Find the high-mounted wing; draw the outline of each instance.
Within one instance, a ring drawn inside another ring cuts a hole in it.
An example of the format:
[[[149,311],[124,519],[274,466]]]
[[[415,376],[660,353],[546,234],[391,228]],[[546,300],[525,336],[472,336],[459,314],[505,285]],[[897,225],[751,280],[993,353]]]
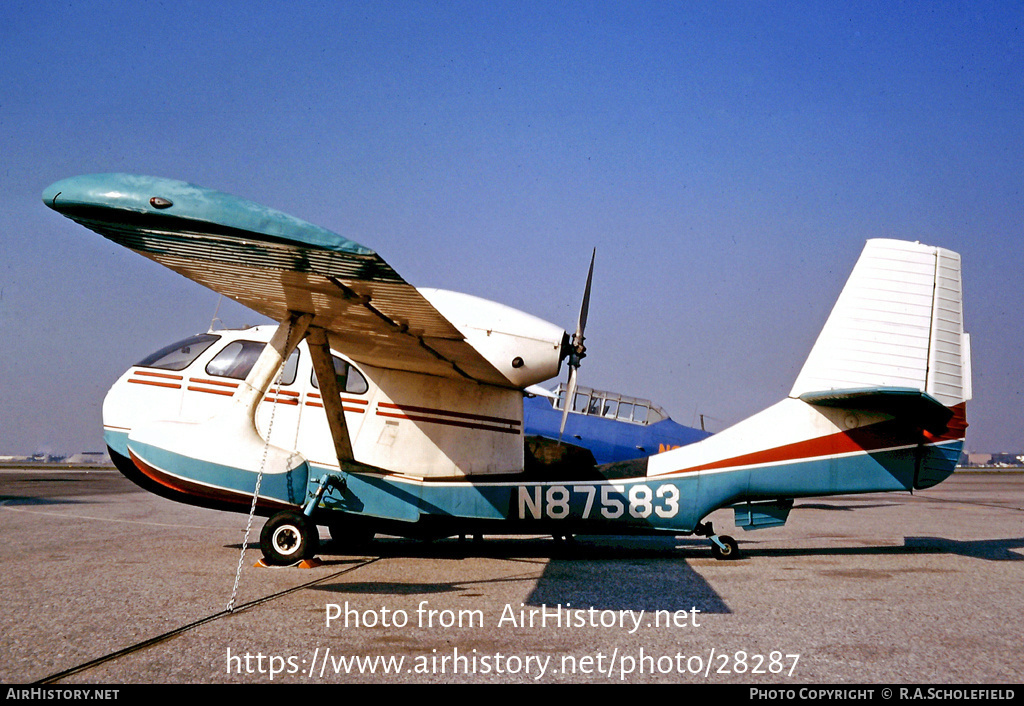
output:
[[[107,238],[280,322],[293,312],[314,314],[313,324],[330,332],[333,345],[352,359],[380,367],[472,380],[507,387],[523,387],[556,374],[564,331],[535,319],[545,338],[553,338],[550,352],[541,346],[544,361],[517,360],[510,354],[508,367],[482,355],[450,321],[415,288],[404,280],[374,251],[340,235],[247,200],[179,181],[121,174],[99,174],[69,178],[49,186],[42,195],[46,205]],[[544,377],[524,381],[517,371],[529,366]],[[547,375],[554,357],[555,370]]]

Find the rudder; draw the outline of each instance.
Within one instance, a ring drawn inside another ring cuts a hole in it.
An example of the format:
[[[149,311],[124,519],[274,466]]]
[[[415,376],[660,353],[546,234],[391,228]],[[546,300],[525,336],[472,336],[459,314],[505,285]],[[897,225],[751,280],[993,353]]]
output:
[[[970,338],[963,330],[962,295],[959,254],[946,249],[903,241],[875,239],[868,241],[863,252],[802,369],[789,396],[794,397],[831,390],[883,388],[915,389],[929,394],[948,408],[971,399]]]

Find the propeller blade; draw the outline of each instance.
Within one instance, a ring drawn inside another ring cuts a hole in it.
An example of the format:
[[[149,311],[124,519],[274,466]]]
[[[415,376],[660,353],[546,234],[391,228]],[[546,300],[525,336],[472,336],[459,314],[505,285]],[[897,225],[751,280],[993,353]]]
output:
[[[563,400],[563,408],[558,441],[561,443],[569,412],[574,402],[578,366],[572,366],[570,370],[568,382]]]
[[[576,331],[567,345],[563,342],[563,356],[568,354],[569,377],[563,401],[563,407],[558,440],[560,445],[571,407],[574,402],[577,380],[578,369],[582,358],[586,355],[584,343],[584,332],[588,317],[590,297],[596,251],[596,246],[593,251]]]
[[[590,265],[582,304],[577,326],[576,335],[578,339],[578,343],[582,343],[584,331],[588,317],[591,288],[594,266],[596,255],[596,246],[592,253],[592,259]]]

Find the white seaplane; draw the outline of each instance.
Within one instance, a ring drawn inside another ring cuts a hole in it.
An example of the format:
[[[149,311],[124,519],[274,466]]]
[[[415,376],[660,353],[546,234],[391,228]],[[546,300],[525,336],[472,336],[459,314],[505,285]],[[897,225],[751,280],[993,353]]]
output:
[[[44,204],[82,225],[280,323],[241,331],[211,331],[174,344],[131,367],[111,389],[103,406],[105,438],[118,469],[144,487],[181,502],[245,512],[269,516],[260,540],[267,563],[289,565],[317,553],[321,524],[338,543],[361,544],[375,533],[427,537],[475,534],[692,534],[708,537],[714,557],[737,558],[738,542],[713,530],[708,514],[732,506],[737,527],[753,529],[784,524],[796,497],[920,489],[939,483],[953,472],[963,445],[971,386],[969,336],[963,332],[960,255],[941,248],[893,240],[870,240],[786,400],[717,434],[659,453],[597,465],[593,456],[557,439],[528,436],[524,430],[524,394],[557,374],[568,357],[569,383],[563,399],[574,400],[590,283],[575,334],[506,306],[459,293],[413,288],[372,250],[332,232],[233,196],[177,181],[119,174],[78,176],[52,184],[43,193]],[[561,429],[573,403],[564,403]]]

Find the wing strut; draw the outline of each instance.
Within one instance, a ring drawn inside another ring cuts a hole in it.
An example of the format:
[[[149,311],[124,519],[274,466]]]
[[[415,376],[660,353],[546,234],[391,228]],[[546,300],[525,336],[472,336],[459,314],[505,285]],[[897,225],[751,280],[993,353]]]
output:
[[[337,379],[326,331],[313,326],[308,333],[308,346],[332,437],[339,465],[343,471],[354,462],[353,450],[341,400],[341,391],[338,386]]]
[[[258,405],[272,384],[282,366],[303,338],[313,318],[312,314],[301,314],[290,311],[289,318],[280,324],[268,345],[260,355],[251,371],[234,395],[235,403],[245,408],[249,417],[254,420]]]

